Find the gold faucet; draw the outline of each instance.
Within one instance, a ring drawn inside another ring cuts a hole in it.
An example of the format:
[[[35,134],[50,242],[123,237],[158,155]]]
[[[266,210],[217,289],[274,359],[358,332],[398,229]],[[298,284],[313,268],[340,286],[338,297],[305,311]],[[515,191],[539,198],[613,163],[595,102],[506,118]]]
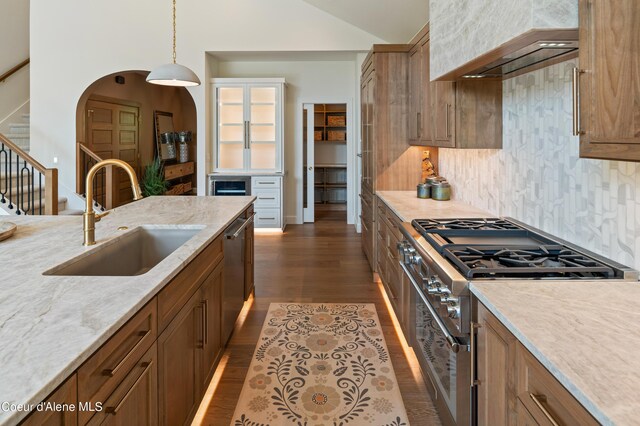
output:
[[[124,169],[127,173],[131,181],[134,201],[143,198],[142,194],[136,174],[132,167],[127,163],[121,160],[115,159],[108,159],[96,163],[89,171],[86,177],[86,210],[83,216],[84,246],[90,246],[95,244],[95,222],[99,221],[106,214],[96,215],[93,206],[93,178],[99,169],[106,166],[118,166]]]

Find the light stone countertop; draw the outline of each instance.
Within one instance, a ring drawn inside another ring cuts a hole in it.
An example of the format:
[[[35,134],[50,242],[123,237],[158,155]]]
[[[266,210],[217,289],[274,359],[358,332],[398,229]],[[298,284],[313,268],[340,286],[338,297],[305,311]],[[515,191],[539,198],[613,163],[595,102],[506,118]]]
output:
[[[640,324],[640,282],[613,280],[606,281],[556,280],[488,280],[470,282],[469,289],[516,337],[535,357],[598,421],[605,425],[629,425],[638,423],[640,384],[640,333],[636,325]],[[419,218],[493,217],[493,215],[460,202],[417,199],[415,191],[379,191],[376,195],[405,222]],[[437,253],[434,261],[442,262],[444,269],[453,267]]]
[[[0,220],[13,222],[19,225],[14,236],[0,243],[0,269],[2,273],[0,286],[0,403],[37,404],[56,388],[130,318],[151,299],[189,262],[211,242],[254,201],[255,197],[150,197],[113,210],[96,225],[96,246],[85,248],[82,244],[82,216],[2,216]],[[96,247],[101,243],[129,231],[118,231],[117,227],[126,226],[131,230],[139,225],[180,225],[185,227],[204,225],[203,229],[147,273],[132,277],[91,277],[43,276],[42,272]],[[27,412],[4,411],[0,404],[0,425],[17,423]]]
[[[433,219],[464,218],[479,218],[494,217],[494,215],[461,202],[452,200],[446,201],[438,201],[431,199],[421,199],[416,197],[416,191],[379,191],[375,194],[384,201],[387,206],[404,222],[410,222],[414,219],[422,219],[429,218]]]
[[[637,305],[640,300],[640,284],[636,282],[606,281],[608,282],[522,280],[521,281],[475,281],[470,284],[470,290],[598,421],[605,425],[627,425],[638,424],[638,414],[640,410],[640,331],[637,326],[640,322],[640,312]]]

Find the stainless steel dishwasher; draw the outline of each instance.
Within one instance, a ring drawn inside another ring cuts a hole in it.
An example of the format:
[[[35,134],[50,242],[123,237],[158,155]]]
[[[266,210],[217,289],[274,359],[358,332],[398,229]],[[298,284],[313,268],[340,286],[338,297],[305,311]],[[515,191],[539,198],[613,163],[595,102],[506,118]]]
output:
[[[245,246],[246,242],[245,233],[246,228],[254,221],[254,215],[247,218],[240,217],[231,225],[227,229],[225,233],[224,246],[224,265],[222,295],[222,340],[223,344],[227,342],[233,330],[235,322],[244,304],[245,258]]]

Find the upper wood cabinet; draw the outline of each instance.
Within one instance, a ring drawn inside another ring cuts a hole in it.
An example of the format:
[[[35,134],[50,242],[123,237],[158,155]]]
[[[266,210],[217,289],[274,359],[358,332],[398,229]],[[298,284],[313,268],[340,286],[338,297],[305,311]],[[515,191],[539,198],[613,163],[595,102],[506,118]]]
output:
[[[423,145],[454,148],[502,148],[502,81],[488,79],[478,80],[465,80],[457,82],[439,81],[430,82],[429,78],[430,70],[430,44],[429,33],[425,28],[409,52],[409,62],[408,139],[410,145]]]
[[[576,92],[576,83],[574,79],[574,102],[579,99],[579,122],[576,122],[576,113],[574,109],[574,133],[580,133],[580,157],[633,161],[640,161],[640,40],[638,27],[640,23],[640,2],[635,0],[597,1],[589,0],[579,0],[580,25],[579,30],[580,45],[579,58],[580,72],[574,73],[574,78],[579,80],[579,92]]]

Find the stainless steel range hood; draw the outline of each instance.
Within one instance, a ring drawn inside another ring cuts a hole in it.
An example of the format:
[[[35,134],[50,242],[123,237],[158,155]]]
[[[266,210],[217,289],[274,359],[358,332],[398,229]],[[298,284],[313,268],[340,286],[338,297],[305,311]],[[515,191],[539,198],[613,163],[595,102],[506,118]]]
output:
[[[437,80],[451,80],[475,78],[501,78],[505,79],[577,56],[579,46],[577,29],[565,29],[561,30],[532,30],[503,44],[439,78]]]

